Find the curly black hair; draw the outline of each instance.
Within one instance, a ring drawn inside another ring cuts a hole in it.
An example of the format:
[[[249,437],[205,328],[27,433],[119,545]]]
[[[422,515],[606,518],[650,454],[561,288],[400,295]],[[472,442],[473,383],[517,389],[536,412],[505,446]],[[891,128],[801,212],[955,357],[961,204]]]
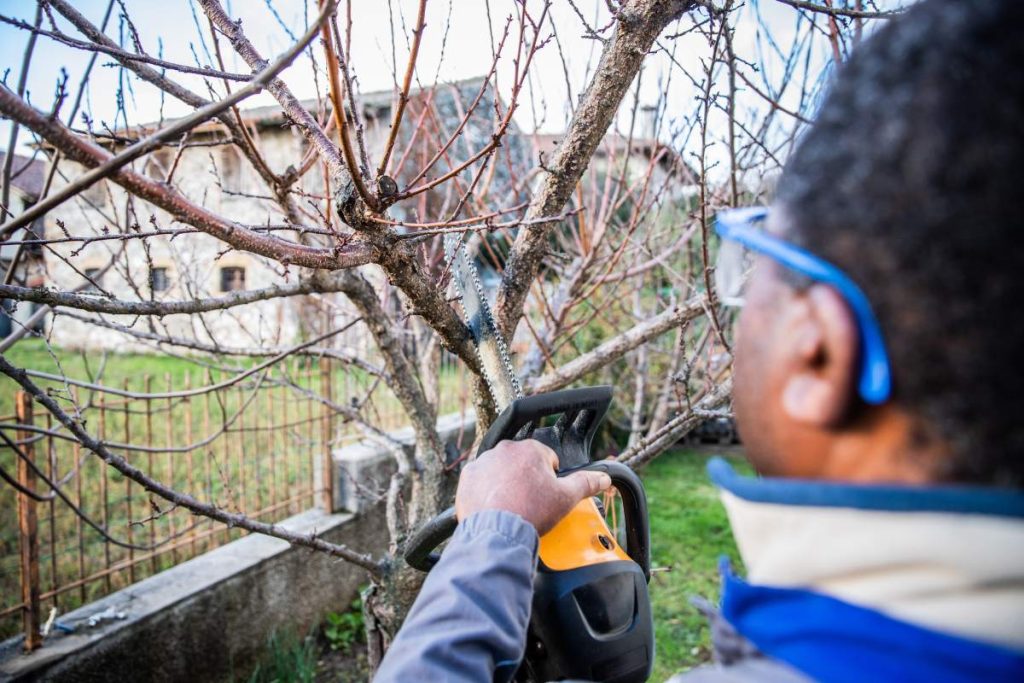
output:
[[[941,479],[1020,488],[1024,482],[1024,202],[1024,5],[1020,0],[929,0],[915,6],[877,31],[838,72],[815,120],[789,161],[777,188],[777,198],[792,220],[789,237],[844,269],[866,291],[884,332],[894,374],[894,400],[917,416],[950,447],[952,457]]]

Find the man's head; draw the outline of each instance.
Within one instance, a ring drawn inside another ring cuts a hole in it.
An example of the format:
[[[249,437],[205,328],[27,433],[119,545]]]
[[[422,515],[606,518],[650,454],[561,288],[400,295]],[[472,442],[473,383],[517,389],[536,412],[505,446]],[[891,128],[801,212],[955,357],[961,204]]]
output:
[[[1024,206],[1017,206],[1024,175],[1024,4],[1013,0],[982,0],[967,3],[932,0],[915,7],[875,33],[840,71],[813,127],[805,135],[781,178],[769,229],[840,267],[865,291],[883,331],[893,374],[893,397],[882,406],[870,406],[858,398],[856,382],[860,359],[857,324],[845,300],[832,288],[800,279],[766,257],[755,271],[740,324],[736,356],[736,412],[753,462],[767,472],[810,477],[904,481],[945,480],[1020,486],[1024,484],[1024,393],[1017,387],[1024,376]]]

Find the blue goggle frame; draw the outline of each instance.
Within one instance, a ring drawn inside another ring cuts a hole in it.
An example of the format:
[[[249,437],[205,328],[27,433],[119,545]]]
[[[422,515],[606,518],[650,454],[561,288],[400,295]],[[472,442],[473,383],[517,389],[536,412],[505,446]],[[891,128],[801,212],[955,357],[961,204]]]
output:
[[[715,226],[716,232],[722,239],[736,242],[755,252],[766,255],[782,265],[813,280],[830,286],[837,290],[851,308],[857,323],[861,348],[861,364],[858,385],[859,396],[868,404],[879,405],[890,399],[892,389],[891,368],[880,326],[863,291],[839,268],[806,250],[756,228],[751,224],[764,221],[769,213],[768,207],[748,207],[721,211],[716,215]]]

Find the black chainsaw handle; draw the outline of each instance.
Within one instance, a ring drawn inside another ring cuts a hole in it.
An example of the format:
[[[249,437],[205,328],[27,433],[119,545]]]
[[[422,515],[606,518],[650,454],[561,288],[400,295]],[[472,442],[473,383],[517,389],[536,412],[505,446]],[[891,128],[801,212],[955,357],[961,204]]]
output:
[[[607,473],[622,498],[626,532],[626,551],[630,558],[640,566],[646,579],[650,580],[650,539],[646,496],[641,481],[632,469],[616,461],[598,461],[587,465],[557,473],[561,477],[577,471],[593,471]],[[430,571],[440,558],[440,553],[434,551],[444,541],[453,535],[458,524],[454,507],[450,507],[427,523],[416,532],[406,545],[405,560],[411,566],[422,571]]]
[[[483,437],[478,452],[482,453],[492,449],[501,441],[533,438],[552,448],[559,457],[559,470],[577,467],[589,462],[592,441],[611,403],[613,391],[611,386],[601,385],[557,391],[533,395],[515,400],[495,419]],[[544,418],[559,416],[554,425],[542,428],[541,424]]]
[[[440,553],[434,551],[443,542],[453,535],[458,523],[454,507],[449,507],[424,525],[411,537],[407,543],[404,557],[407,563],[414,568],[428,573],[440,559]]]

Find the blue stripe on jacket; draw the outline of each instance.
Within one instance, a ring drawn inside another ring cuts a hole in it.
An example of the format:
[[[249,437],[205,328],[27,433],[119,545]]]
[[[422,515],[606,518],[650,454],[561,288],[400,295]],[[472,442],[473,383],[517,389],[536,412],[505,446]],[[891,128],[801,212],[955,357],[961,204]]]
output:
[[[742,635],[753,643],[762,653],[787,663],[818,680],[839,683],[860,683],[866,681],[900,681],[906,683],[965,683],[981,681],[992,683],[1024,681],[1024,654],[999,647],[931,630],[892,618],[873,610],[853,605],[829,596],[806,590],[751,585],[733,575],[724,561],[722,572],[723,581],[722,616]]]

